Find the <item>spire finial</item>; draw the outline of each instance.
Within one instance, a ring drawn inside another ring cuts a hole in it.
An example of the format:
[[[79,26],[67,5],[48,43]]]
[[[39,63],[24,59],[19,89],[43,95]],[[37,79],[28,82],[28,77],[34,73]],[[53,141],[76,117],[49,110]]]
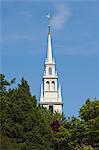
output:
[[[51,21],[51,16],[50,12],[47,16],[48,20],[48,30],[50,34]]]

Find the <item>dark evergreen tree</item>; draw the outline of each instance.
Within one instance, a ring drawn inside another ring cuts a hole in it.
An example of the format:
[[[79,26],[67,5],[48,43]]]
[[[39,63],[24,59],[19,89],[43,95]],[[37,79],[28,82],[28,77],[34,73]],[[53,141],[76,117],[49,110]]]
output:
[[[37,103],[35,97],[34,95],[34,97],[31,95],[28,83],[22,78],[21,82],[16,89],[11,89],[13,90],[6,91],[6,98],[5,96],[2,100],[2,104],[3,104],[1,113],[2,123],[1,129],[2,133],[2,137],[9,138],[10,140],[9,139],[10,143],[12,138],[15,141],[14,144],[9,144],[15,147],[12,147],[12,149],[16,148],[20,150],[23,149],[30,150],[34,149],[36,150],[41,149],[45,150],[49,149],[50,150],[52,147],[52,133],[50,125],[44,117],[41,111],[42,108],[37,107]],[[4,145],[6,144],[2,142],[2,147],[6,146]],[[47,118],[47,115],[44,116]],[[6,90],[6,89],[7,88],[3,89]]]

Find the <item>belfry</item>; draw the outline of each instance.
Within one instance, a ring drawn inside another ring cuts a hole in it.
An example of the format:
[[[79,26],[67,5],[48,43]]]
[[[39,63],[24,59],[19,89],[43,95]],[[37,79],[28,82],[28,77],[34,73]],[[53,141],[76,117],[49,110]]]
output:
[[[40,104],[40,106],[41,106],[51,110],[51,112],[55,112],[62,113],[62,108],[63,104],[62,102],[61,87],[58,81],[58,76],[56,70],[56,65],[55,61],[53,57],[52,46],[51,39],[51,35],[50,26],[51,28],[50,21],[51,18],[49,13],[48,18],[48,42],[47,53],[47,57],[44,64],[44,73],[41,86]]]

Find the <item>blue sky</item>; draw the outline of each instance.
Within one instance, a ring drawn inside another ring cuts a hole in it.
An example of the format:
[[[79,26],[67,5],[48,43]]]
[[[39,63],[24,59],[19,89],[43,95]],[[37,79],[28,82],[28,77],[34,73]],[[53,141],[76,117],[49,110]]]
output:
[[[23,76],[29,82],[31,89],[32,94],[37,96],[37,99],[39,99],[40,93],[40,85],[42,80],[44,60],[46,56],[47,46],[47,34],[48,30],[47,25],[47,20],[46,16],[50,11],[52,15],[52,21],[51,30],[52,36],[53,50],[54,56],[56,60],[57,69],[59,77],[59,80],[62,86],[62,92],[64,105],[63,110],[66,116],[71,116],[73,115],[78,116],[79,108],[83,105],[85,101],[88,97],[92,99],[96,98],[99,99],[99,1],[74,1],[76,0],[68,1],[59,1],[55,0],[54,2],[50,0],[49,1],[21,0],[22,1],[14,0],[15,1],[7,0],[2,0],[0,3],[0,21],[1,19],[0,28],[0,49],[1,61],[0,65],[1,69],[1,72],[5,74],[8,80],[16,76],[17,82],[21,82],[20,81]]]

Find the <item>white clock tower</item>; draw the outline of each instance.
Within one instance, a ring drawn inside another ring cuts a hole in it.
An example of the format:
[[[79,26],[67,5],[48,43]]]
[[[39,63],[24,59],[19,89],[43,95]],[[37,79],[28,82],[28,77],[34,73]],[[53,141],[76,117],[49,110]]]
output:
[[[46,108],[52,110],[50,111],[54,112],[62,113],[62,105],[63,107],[61,92],[61,87],[58,81],[58,76],[56,70],[56,66],[55,61],[52,54],[52,47],[51,40],[50,23],[50,15],[48,15],[48,21],[49,19],[48,27],[49,31],[48,32],[48,44],[47,53],[47,57],[44,64],[44,73],[42,82],[41,87],[41,88],[40,105]]]

